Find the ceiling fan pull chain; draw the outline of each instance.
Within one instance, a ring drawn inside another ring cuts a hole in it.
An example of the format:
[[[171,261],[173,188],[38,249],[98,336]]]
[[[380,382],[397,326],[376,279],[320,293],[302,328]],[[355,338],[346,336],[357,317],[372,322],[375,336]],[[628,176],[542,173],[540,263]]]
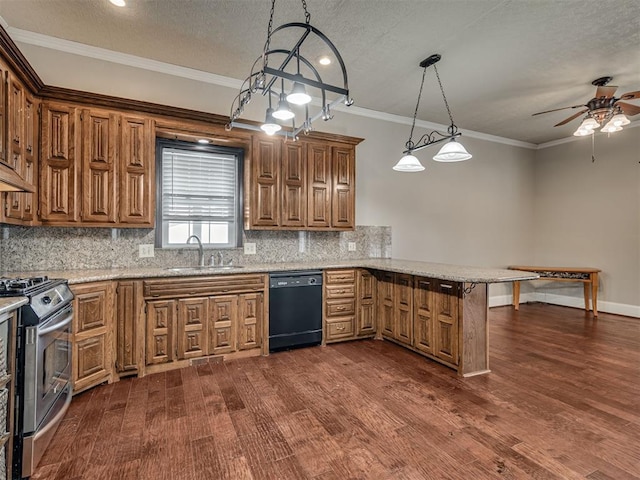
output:
[[[591,134],[592,142],[592,163],[595,163],[595,133],[593,133]]]

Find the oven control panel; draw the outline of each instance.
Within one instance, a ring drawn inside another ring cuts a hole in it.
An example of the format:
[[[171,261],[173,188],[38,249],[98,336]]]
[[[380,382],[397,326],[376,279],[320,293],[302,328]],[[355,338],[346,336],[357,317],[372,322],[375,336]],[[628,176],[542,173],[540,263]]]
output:
[[[41,319],[46,317],[57,310],[62,306],[68,303],[73,299],[73,295],[67,284],[63,283],[55,286],[33,296],[31,302],[31,307],[39,318]]]

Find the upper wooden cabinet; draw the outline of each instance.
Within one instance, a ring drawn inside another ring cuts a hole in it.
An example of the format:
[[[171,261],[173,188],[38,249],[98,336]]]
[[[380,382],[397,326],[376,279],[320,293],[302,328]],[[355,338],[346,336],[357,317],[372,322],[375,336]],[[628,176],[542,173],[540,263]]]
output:
[[[248,186],[246,192],[247,214],[245,220],[245,229],[332,230],[353,229],[355,225],[355,143],[324,142],[317,140],[286,141],[276,138],[254,135],[249,165]]]
[[[0,108],[0,121],[1,135],[0,160],[16,172],[25,182],[36,190],[37,186],[37,136],[39,119],[38,112],[38,101],[23,85],[10,70],[3,70],[0,64],[0,73],[2,77],[2,86],[0,86],[0,99],[4,108]],[[32,225],[36,218],[35,194],[22,192],[7,192],[2,217],[2,222],[24,225]]]
[[[96,226],[154,226],[154,172],[155,158],[153,136],[153,122],[149,119],[124,114],[116,111],[96,109],[79,109],[72,105],[47,102],[42,107],[41,140],[42,162],[40,176],[40,191],[41,221],[46,224]]]

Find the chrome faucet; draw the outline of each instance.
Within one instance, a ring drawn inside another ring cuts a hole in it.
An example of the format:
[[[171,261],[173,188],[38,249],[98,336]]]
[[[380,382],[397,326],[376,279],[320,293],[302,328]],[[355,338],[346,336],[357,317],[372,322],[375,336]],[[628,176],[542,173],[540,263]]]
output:
[[[204,264],[204,253],[202,243],[200,239],[197,235],[192,235],[187,239],[186,244],[190,244],[191,239],[195,238],[198,244],[199,252],[198,262],[198,266],[202,267],[206,266]]]
[[[220,267],[224,266],[223,257],[223,253],[221,252],[216,252],[216,253],[210,256],[210,266],[219,267]]]

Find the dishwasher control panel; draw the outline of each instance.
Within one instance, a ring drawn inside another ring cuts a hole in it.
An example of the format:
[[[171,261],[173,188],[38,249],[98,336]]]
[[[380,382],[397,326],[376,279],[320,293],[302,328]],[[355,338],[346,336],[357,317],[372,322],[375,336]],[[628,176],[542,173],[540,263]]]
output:
[[[312,272],[282,272],[270,274],[270,288],[286,288],[310,286],[322,286],[322,273],[318,271],[314,271]]]

